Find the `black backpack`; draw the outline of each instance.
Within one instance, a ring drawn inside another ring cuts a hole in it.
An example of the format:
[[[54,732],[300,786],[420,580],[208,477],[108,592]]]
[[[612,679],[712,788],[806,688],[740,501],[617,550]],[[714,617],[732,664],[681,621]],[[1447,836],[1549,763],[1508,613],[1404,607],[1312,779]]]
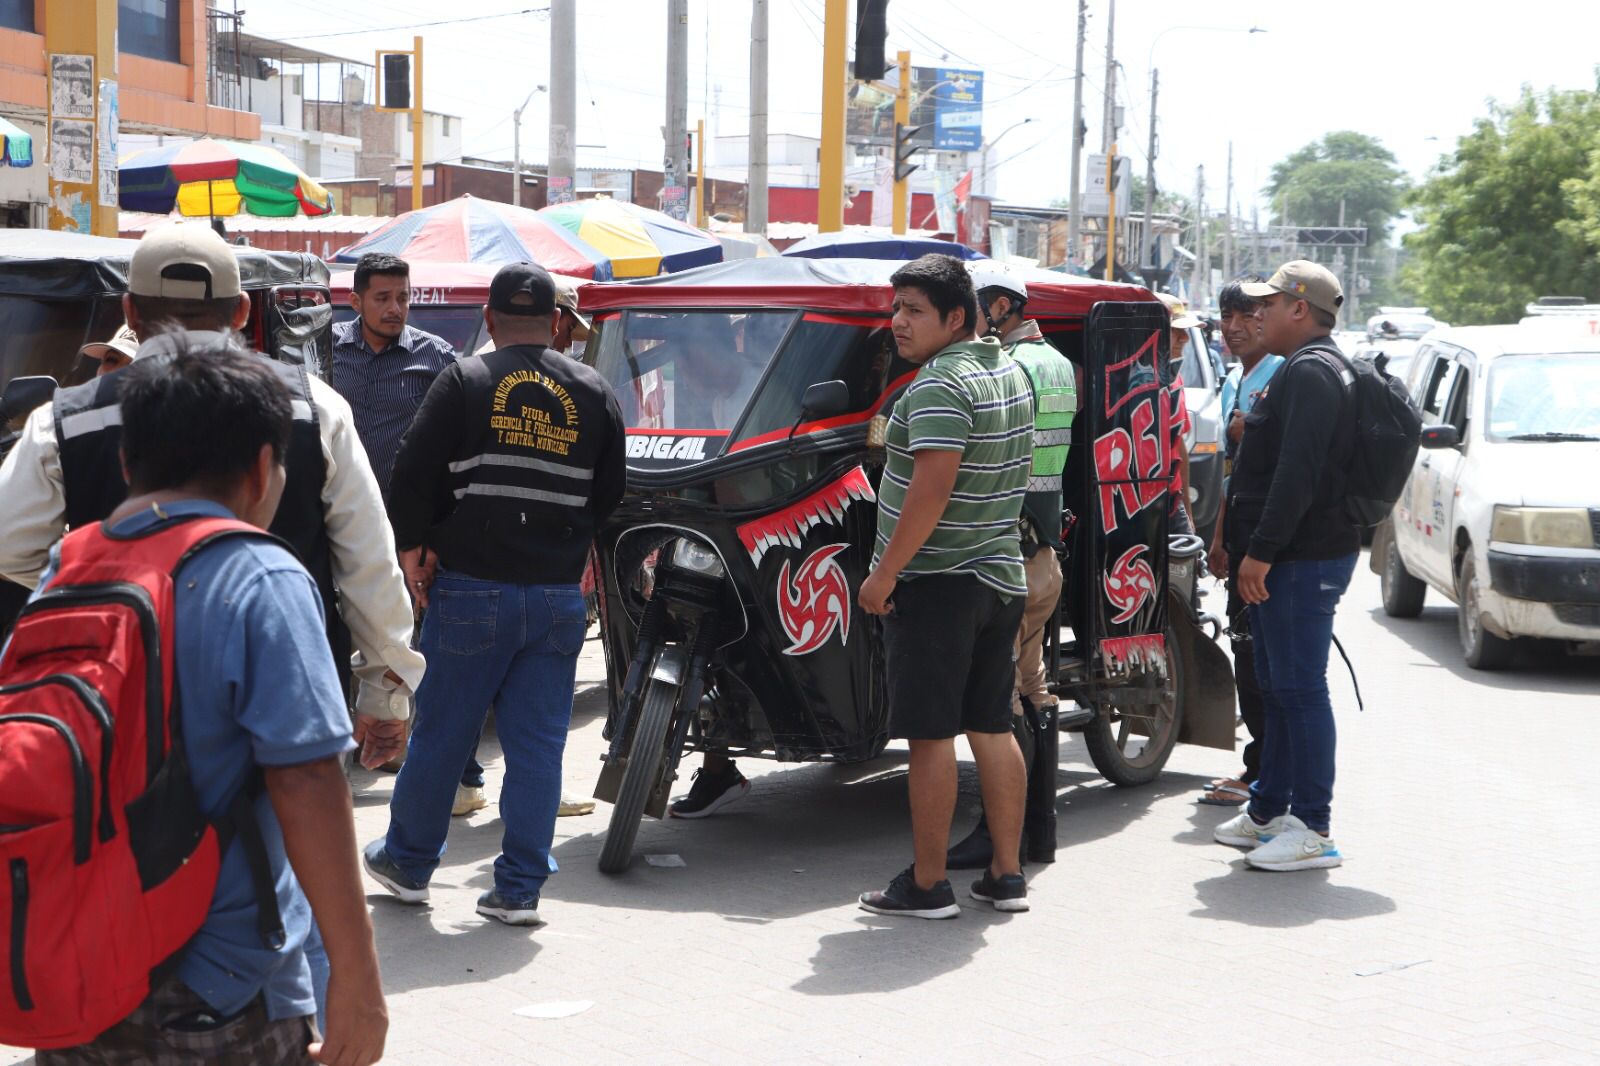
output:
[[[1405,487],[1421,443],[1422,415],[1401,380],[1389,374],[1377,361],[1351,360],[1335,348],[1319,346],[1306,350],[1331,356],[1353,379],[1351,390],[1355,413],[1353,449],[1346,479],[1344,505],[1348,518],[1365,528],[1374,526],[1386,518]]]

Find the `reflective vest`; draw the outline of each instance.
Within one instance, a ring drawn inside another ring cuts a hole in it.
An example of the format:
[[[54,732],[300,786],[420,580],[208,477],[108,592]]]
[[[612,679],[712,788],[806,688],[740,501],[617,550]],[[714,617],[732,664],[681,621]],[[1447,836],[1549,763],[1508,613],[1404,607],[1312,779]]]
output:
[[[1069,451],[1072,425],[1077,408],[1074,368],[1070,361],[1047,342],[1040,340],[1020,341],[1007,348],[1008,354],[1025,370],[1033,391],[1035,409],[1032,465],[1023,508],[1042,542],[1053,545],[1059,545],[1063,507],[1063,476]]]

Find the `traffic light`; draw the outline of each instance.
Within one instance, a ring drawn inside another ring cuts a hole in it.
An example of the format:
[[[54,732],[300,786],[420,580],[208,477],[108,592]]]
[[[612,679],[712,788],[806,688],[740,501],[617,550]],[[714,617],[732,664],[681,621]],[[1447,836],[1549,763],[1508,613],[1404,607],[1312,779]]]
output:
[[[412,57],[410,53],[385,53],[382,57],[382,76],[381,91],[382,107],[393,110],[409,110],[411,106],[411,67]]]
[[[898,182],[905,181],[919,166],[910,162],[911,157],[923,147],[913,142],[925,125],[910,125],[896,124],[894,146],[894,180]]]
[[[886,23],[886,11],[888,0],[857,0],[857,18],[854,69],[855,78],[866,80],[881,80],[887,71],[885,51],[887,30]]]

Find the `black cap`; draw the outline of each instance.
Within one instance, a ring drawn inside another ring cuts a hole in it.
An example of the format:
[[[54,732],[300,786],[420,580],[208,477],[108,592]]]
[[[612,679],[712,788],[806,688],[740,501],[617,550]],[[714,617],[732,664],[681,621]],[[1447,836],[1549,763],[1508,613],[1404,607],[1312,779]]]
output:
[[[496,313],[527,316],[548,315],[556,310],[556,286],[550,274],[543,268],[531,262],[523,261],[502,266],[490,282],[488,305]]]

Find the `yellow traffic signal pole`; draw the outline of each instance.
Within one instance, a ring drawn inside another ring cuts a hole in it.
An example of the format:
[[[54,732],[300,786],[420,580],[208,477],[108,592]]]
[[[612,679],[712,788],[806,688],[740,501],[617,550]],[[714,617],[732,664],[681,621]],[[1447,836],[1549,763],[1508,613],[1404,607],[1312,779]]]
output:
[[[706,197],[705,160],[704,143],[705,127],[704,118],[697,121],[696,139],[697,203],[697,211],[696,226],[702,230],[706,229],[708,211]]]
[[[843,227],[846,71],[846,41],[849,6],[848,0],[826,0],[824,33],[821,138],[819,157],[818,232],[839,232]]]
[[[423,38],[419,35],[414,37],[412,120],[413,135],[412,192],[412,210],[420,210],[423,206],[424,113],[422,103],[422,92]]]
[[[897,55],[899,78],[894,110],[894,118],[896,129],[909,125],[911,90],[911,56],[909,51],[900,51]],[[893,184],[892,213],[891,225],[893,234],[903,235],[907,232],[910,194],[908,179],[896,179]],[[891,160],[891,165],[898,172],[898,160]]]
[[[118,75],[117,43],[118,9],[116,0],[49,0],[43,5],[48,116],[41,160],[48,158],[48,229],[117,237],[119,182],[111,145],[101,136],[118,118],[101,110],[114,100]],[[59,115],[54,109],[58,94],[72,108]],[[100,197],[102,171],[108,169],[105,200]],[[64,60],[58,71],[55,59],[58,55]],[[64,83],[55,85],[58,74]]]

